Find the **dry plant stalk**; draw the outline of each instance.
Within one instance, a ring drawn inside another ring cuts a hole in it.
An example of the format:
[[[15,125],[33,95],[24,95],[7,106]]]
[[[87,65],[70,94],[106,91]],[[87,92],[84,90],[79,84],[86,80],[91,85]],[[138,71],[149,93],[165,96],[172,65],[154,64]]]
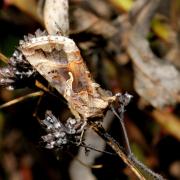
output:
[[[105,140],[107,144],[111,147],[124,162],[134,173],[140,180],[164,180],[164,179],[161,175],[157,174],[152,171],[139,161],[136,158],[132,153],[127,155],[123,150],[123,149],[118,143],[114,138],[113,138],[105,131],[101,125],[95,125],[94,123],[90,122],[89,123],[90,127],[101,137]]]
[[[69,33],[69,14],[68,9],[69,11],[69,5],[68,0],[47,0],[45,1],[44,14],[44,21],[46,29],[48,32],[48,33],[52,35],[57,33],[62,32],[60,33],[67,36]]]

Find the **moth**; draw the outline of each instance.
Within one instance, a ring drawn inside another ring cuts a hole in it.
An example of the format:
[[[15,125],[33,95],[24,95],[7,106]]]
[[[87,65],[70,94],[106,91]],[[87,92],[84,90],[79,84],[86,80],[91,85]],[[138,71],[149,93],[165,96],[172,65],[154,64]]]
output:
[[[51,86],[55,88],[67,101],[70,109],[76,120],[85,121],[89,118],[98,117],[102,116],[104,111],[109,105],[111,103],[117,98],[101,88],[92,78],[90,73],[85,64],[78,48],[73,40],[67,37],[59,35],[48,35],[40,31],[36,31],[35,36],[31,35],[25,36],[24,40],[20,41],[20,45],[18,48],[22,53],[25,58],[37,72],[45,78]]]
[[[80,145],[82,139],[78,136],[83,131],[88,119],[103,116],[104,111],[115,102],[117,98],[121,98],[119,100],[122,104],[119,109],[121,116],[119,116],[114,109],[114,113],[120,120],[128,150],[128,155],[127,159],[141,172],[149,179],[163,179],[161,176],[151,171],[138,161],[136,159],[133,155],[130,148],[128,139],[124,125],[123,120],[124,107],[129,103],[131,96],[127,94],[123,96],[120,94],[112,95],[100,87],[92,78],[81,56],[80,51],[73,40],[67,37],[59,35],[49,35],[38,30],[34,35],[25,36],[23,41],[20,41],[20,45],[14,53],[12,58],[10,58],[9,65],[7,68],[0,69],[0,85],[12,87],[16,86],[16,81],[27,80],[34,80],[37,72],[46,79],[50,85],[54,88],[67,100],[69,108],[74,116],[74,118],[68,118],[66,122],[62,123],[53,115],[51,111],[47,111],[45,118],[42,123],[46,128],[48,134],[41,138],[47,143],[46,147],[50,149],[57,147],[62,147],[72,141],[77,145]]]

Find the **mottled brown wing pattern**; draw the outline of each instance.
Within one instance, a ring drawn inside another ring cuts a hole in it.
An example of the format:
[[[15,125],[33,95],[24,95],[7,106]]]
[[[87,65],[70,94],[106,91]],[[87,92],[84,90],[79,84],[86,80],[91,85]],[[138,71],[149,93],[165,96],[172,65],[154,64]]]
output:
[[[93,81],[87,68],[81,56],[80,52],[78,48],[72,39],[63,36],[57,35],[43,35],[45,34],[40,32],[36,33],[36,37],[34,36],[29,36],[24,39],[26,40],[20,42],[20,49],[27,60],[31,64],[50,84],[53,87],[61,94],[62,94],[67,101],[70,108],[72,112],[76,119],[85,120],[91,117],[102,116],[104,110],[108,107],[109,103],[113,102],[115,100],[115,96],[112,96],[102,89],[101,89],[99,85]]]

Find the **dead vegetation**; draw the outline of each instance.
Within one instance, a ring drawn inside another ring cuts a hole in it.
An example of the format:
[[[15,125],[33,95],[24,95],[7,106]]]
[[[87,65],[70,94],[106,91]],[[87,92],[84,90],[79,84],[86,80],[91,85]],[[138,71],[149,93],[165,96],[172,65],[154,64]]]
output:
[[[114,170],[108,162],[109,157],[101,155],[105,164],[94,170],[96,175],[101,172],[97,179],[116,179],[126,175],[132,179],[136,176],[140,179],[164,179],[159,175],[147,168],[144,163],[167,178],[179,178],[179,174],[177,173],[179,158],[176,154],[179,150],[180,131],[179,112],[180,91],[179,54],[179,23],[178,19],[180,6],[178,0],[169,1],[153,0],[149,1],[145,0],[128,1],[122,0],[117,1],[111,0],[93,0],[89,1],[79,0],[40,1],[31,0],[29,4],[24,0],[19,1],[13,0],[5,1],[1,9],[0,20],[4,30],[8,27],[8,31],[20,41],[20,45],[14,44],[17,50],[11,55],[14,50],[6,49],[2,42],[0,47],[2,52],[0,57],[2,61],[9,64],[0,69],[0,85],[14,91],[1,90],[2,105],[1,132],[4,138],[1,143],[3,157],[1,162],[2,170],[2,178],[8,176],[12,178],[21,176],[33,179],[33,168],[44,154],[35,152],[35,148],[31,147],[30,151],[26,150],[21,151],[23,145],[22,141],[24,134],[33,134],[32,129],[25,133],[27,124],[32,128],[36,127],[36,139],[42,137],[42,146],[56,151],[56,157],[60,158],[58,167],[66,161],[66,166],[60,171],[52,170],[51,165],[44,167],[41,161],[41,167],[51,170],[55,175],[49,174],[47,179],[69,179],[82,179],[78,172],[84,172],[83,179],[89,178],[94,179],[94,175],[89,171],[95,163],[95,159],[102,152],[111,154],[109,158],[116,158],[103,143],[107,143],[123,161],[128,168],[121,168],[119,162],[110,162],[119,170]],[[84,147],[89,156],[83,156],[84,152],[80,151],[74,160],[70,161],[69,155],[61,155],[66,152],[75,156],[78,147]],[[12,40],[6,41],[8,34],[3,30],[1,36],[8,45]],[[43,133],[39,125],[30,123],[38,121],[42,124],[47,134]],[[112,119],[120,119],[118,131]],[[92,134],[94,130],[105,142],[97,144],[102,141]],[[133,94],[134,98],[128,107],[131,96],[125,92]],[[47,31],[37,31],[34,35],[35,29],[39,27]],[[28,105],[27,97],[32,102],[33,106]],[[105,175],[109,172],[116,172],[115,175]],[[20,163],[18,162],[17,153],[20,153]],[[26,124],[21,122],[25,119],[29,119]],[[13,167],[7,163],[12,160]],[[26,88],[18,93],[19,88]],[[111,114],[104,118],[106,112]],[[28,139],[25,146],[29,148]],[[74,162],[82,164],[73,166]],[[93,150],[100,151],[97,155]],[[10,56],[9,60],[3,54]],[[124,118],[125,106],[127,110]],[[30,142],[34,135],[30,135]],[[70,173],[66,172],[70,166]],[[14,124],[11,129],[9,124]],[[109,129],[109,134],[104,128]],[[7,112],[11,112],[7,118]],[[172,144],[178,148],[172,148]],[[12,100],[15,96],[19,98]],[[138,161],[135,156],[143,162]],[[9,27],[14,26],[14,30]],[[15,120],[15,124],[10,122]],[[8,152],[3,150],[8,148]],[[14,142],[19,141],[18,145]],[[48,151],[44,153],[53,153]],[[23,110],[26,114],[22,114]],[[7,130],[3,129],[7,126]]]

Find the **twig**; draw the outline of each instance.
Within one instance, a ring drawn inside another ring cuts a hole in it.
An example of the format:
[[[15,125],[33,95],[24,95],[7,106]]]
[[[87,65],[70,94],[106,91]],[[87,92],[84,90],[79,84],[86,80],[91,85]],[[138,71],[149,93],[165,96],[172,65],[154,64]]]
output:
[[[163,1],[161,0],[150,0],[145,6],[143,5],[144,6],[142,10],[139,14],[136,20],[136,23],[134,27],[133,26],[134,30],[135,31],[141,33],[141,36],[144,37],[146,36],[149,31],[150,27],[150,23],[152,18],[157,10],[157,9],[161,3]]]
[[[94,123],[93,124],[90,120],[89,125],[101,138],[105,140],[105,141],[117,154],[132,171],[136,174],[139,179],[144,180],[145,180],[145,178],[136,168],[132,162],[128,159],[126,154],[125,153],[123,148],[119,145],[117,141],[112,138],[103,128],[103,127]]]
[[[25,95],[26,96],[22,96],[13,100],[9,101],[8,102],[1,105],[0,104],[0,109],[10,106],[11,106],[21,101],[25,100],[29,98],[35,97],[42,96],[44,92],[42,91],[37,91],[39,92],[35,92]]]
[[[123,148],[123,147],[120,146],[117,141],[113,138],[104,130],[102,126],[93,122],[89,121],[89,125],[101,138],[105,140],[105,141],[117,154],[124,162],[136,175],[139,179],[144,180],[164,180],[164,178],[158,174],[156,173],[155,173],[139,161],[138,161],[132,153],[128,155],[125,152]]]
[[[138,1],[134,2],[133,6],[129,14],[131,21],[133,21],[133,23],[136,19],[136,18],[143,8],[148,2],[150,0],[136,0]]]
[[[7,64],[8,60],[8,59],[4,54],[0,53],[0,60]]]
[[[79,144],[81,145],[77,145],[83,147],[86,149],[94,150],[94,151],[106,154],[111,155],[115,155],[117,154],[113,153],[110,152],[97,149],[89,145],[87,145],[83,143]]]
[[[127,153],[130,154],[132,153],[131,150],[129,141],[126,129],[124,123],[124,118],[119,116],[113,106],[111,106],[111,109],[114,114],[120,121],[124,136],[126,145],[127,147]],[[121,116],[123,116],[123,113],[121,113]]]

